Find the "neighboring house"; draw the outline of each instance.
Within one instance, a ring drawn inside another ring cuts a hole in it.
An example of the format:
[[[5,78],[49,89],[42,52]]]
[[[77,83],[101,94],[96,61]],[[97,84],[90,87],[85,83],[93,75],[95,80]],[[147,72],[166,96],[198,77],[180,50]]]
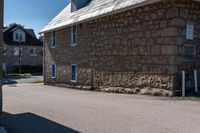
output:
[[[11,72],[15,72],[18,68],[20,63],[22,67],[22,69],[33,68],[38,66],[39,67],[40,66],[42,71],[43,57],[43,48],[42,41],[38,40],[33,30],[31,29],[25,29],[19,26],[14,25],[4,30],[4,43],[6,44],[4,53],[3,70],[6,73]],[[20,52],[21,54],[21,61],[19,61],[20,57]]]
[[[3,57],[2,53],[3,49],[2,50],[3,44],[3,9],[4,1],[2,0],[0,0],[0,46],[1,44],[0,53],[0,65],[1,65],[3,61]],[[2,100],[3,102],[2,97],[3,99],[2,94],[2,69],[0,66],[0,82],[1,80],[0,85],[0,114],[2,111],[2,102],[3,104]]]
[[[200,4],[199,0],[113,0],[71,0],[70,4],[41,31],[44,35],[44,76],[45,84],[55,85],[60,84],[72,85],[81,87],[85,85],[95,87],[109,86],[131,88],[137,91],[133,93],[141,93],[146,92],[152,94],[151,91],[160,92],[164,92],[168,95],[172,95],[181,92],[182,83],[182,71],[186,71],[186,88],[194,91],[194,70],[198,70],[198,77],[200,72]],[[200,81],[198,78],[197,85]]]

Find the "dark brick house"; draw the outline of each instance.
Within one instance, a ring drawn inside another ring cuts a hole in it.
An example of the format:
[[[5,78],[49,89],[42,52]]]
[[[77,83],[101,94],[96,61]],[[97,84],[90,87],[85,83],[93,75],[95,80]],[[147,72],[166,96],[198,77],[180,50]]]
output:
[[[199,76],[200,60],[200,50],[199,46],[200,32],[200,1],[196,0],[107,0],[71,0],[70,4],[41,31],[44,35],[44,74],[45,84],[58,85],[71,85],[78,88],[84,88],[84,86],[91,86],[97,88],[104,89],[104,87],[124,87],[115,91],[119,92],[142,93],[152,94],[152,92],[164,92],[164,95],[171,95],[181,92],[182,71],[186,71],[186,87],[189,91],[194,89],[194,70],[197,70]],[[196,83],[200,83],[199,79]]]
[[[2,0],[0,0],[0,46],[1,44],[0,53],[0,65],[2,64],[3,57],[2,50],[3,52],[2,46],[3,48],[2,44],[3,46],[3,9],[4,1]],[[0,84],[0,114],[2,110],[2,70],[0,66],[0,80],[1,81]]]
[[[42,41],[38,40],[34,32],[34,30],[30,29],[26,29],[22,27],[15,25],[14,25],[10,27],[5,29],[4,32],[4,40],[5,46],[3,56],[4,57],[3,62],[3,71],[6,73],[13,72],[17,71],[18,65],[19,67],[19,62],[21,63],[22,69],[31,69],[31,67],[40,67],[42,71],[43,57],[43,46]],[[21,61],[19,61],[19,57],[20,59],[19,55],[21,52]],[[21,40],[19,40],[20,38],[21,36]]]

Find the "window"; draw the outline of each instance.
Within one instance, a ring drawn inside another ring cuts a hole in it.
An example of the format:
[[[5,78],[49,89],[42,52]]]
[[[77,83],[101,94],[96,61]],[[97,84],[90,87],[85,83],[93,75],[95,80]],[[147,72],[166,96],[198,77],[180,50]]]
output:
[[[36,49],[35,48],[31,48],[30,51],[30,56],[37,56],[36,51]]]
[[[54,48],[56,47],[56,32],[54,30],[52,33],[51,43],[51,47]]]
[[[77,26],[75,25],[73,25],[71,29],[71,38],[72,42],[71,40],[71,46],[76,46],[77,42]]]
[[[189,40],[193,40],[194,36],[194,25],[192,21],[188,21],[190,22],[187,22],[186,31],[186,39]]]
[[[76,65],[74,64],[72,64],[72,69],[71,76],[71,80],[72,82],[76,82]]]
[[[15,39],[13,41],[21,42],[25,42],[25,32],[24,34],[16,32],[15,35]]]
[[[56,77],[56,65],[54,63],[52,66],[52,78],[55,79]]]
[[[18,47],[14,47],[14,53],[12,53],[16,56],[19,56],[19,48]]]
[[[32,48],[30,51],[30,54],[34,54],[34,50]]]
[[[15,37],[17,41],[18,40],[19,40],[20,37],[18,36],[20,36],[19,33],[16,33]]]

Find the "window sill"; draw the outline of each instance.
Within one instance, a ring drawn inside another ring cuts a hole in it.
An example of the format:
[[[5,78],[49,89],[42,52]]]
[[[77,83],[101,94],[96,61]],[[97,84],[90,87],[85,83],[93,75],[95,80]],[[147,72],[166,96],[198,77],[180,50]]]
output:
[[[77,43],[73,43],[72,42],[71,47],[76,47],[77,45]]]
[[[76,80],[71,80],[72,83],[76,83],[78,81]]]

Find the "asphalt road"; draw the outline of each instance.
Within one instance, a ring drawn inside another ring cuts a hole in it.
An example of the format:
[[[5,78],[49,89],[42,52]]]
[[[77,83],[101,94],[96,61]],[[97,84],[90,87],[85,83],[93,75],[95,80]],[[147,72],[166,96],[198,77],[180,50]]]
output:
[[[167,98],[151,97],[130,95],[112,94],[84,91],[62,88],[38,85],[16,85],[15,87],[9,86],[4,86],[3,90],[4,92],[4,112],[2,117],[1,115],[1,120],[9,133],[75,133],[79,132],[90,133],[200,133],[200,101],[190,101]]]
[[[13,77],[15,76],[11,77],[4,77],[3,82],[5,85],[20,84],[28,84],[32,83],[36,81],[43,80],[43,76],[22,76],[24,77],[20,76]]]

